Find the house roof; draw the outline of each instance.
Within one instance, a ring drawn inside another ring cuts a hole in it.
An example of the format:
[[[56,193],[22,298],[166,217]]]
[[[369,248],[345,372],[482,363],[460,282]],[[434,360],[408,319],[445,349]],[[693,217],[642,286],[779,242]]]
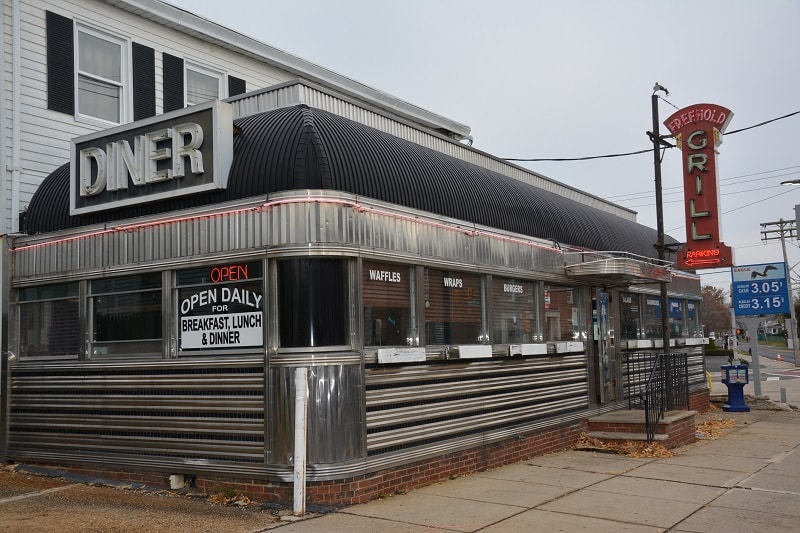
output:
[[[294,55],[190,12],[165,2],[148,0],[103,0],[108,3],[131,13],[156,22],[161,25],[254,59],[296,76],[320,83],[375,107],[379,108],[458,140],[469,139],[470,130],[469,126],[427,110]]]
[[[98,223],[121,220],[292,190],[315,189],[337,190],[490,227],[596,251],[621,251],[653,258],[658,257],[654,245],[658,236],[653,229],[425,147],[331,113],[298,104],[235,120],[234,156],[226,189],[101,212],[75,216],[69,214],[69,164],[63,165],[46,178],[32,198],[26,216],[26,230],[29,234],[44,233]]]

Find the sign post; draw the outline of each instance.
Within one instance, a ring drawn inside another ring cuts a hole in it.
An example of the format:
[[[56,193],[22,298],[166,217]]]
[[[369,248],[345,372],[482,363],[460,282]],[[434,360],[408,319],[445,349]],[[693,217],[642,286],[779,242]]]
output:
[[[790,314],[790,302],[788,289],[786,264],[782,262],[733,267],[731,271],[733,284],[732,289],[734,315],[747,317],[747,323],[751,338],[751,352],[754,369],[754,384],[756,396],[761,396],[760,371],[758,355],[758,316],[765,315]],[[755,342],[753,342],[753,333],[755,333]]]

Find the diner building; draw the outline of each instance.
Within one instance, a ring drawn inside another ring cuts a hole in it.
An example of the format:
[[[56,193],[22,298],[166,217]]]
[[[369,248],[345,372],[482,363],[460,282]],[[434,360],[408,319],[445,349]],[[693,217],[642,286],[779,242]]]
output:
[[[163,484],[175,478],[210,490],[223,483],[261,500],[291,501],[297,450],[298,394],[308,408],[304,458],[308,501],[333,505],[350,504],[574,445],[593,417],[634,407],[656,353],[680,352],[685,359],[686,407],[702,410],[708,403],[700,318],[700,277],[658,259],[656,231],[636,222],[635,213],[474,148],[466,126],[309,67],[325,75],[229,85],[243,89],[169,108],[166,89],[157,84],[157,112],[75,133],[21,211],[17,231],[4,236],[3,281],[8,300],[3,326],[1,460]],[[156,2],[145,17],[138,2],[88,2],[146,27],[175,9]],[[216,46],[254,62],[255,53],[212,39]],[[77,24],[69,13],[44,11],[41,20]],[[160,68],[168,68],[168,52],[152,49]],[[660,284],[668,286],[667,309],[661,309]]]

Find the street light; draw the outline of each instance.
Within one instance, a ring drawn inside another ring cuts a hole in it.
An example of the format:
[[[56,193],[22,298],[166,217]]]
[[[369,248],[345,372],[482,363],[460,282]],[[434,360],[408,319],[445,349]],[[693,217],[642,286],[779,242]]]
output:
[[[796,179],[792,180],[788,180],[780,182],[780,185],[800,185],[800,179]]]

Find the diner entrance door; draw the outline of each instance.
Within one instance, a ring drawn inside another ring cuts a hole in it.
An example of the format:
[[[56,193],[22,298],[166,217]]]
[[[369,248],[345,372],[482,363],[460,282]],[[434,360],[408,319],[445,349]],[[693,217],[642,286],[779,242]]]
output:
[[[604,289],[598,288],[593,290],[592,305],[593,339],[593,364],[594,384],[597,404],[609,403],[617,400],[616,382],[614,375],[616,370],[614,338],[613,333],[613,321],[610,315],[610,295]]]

